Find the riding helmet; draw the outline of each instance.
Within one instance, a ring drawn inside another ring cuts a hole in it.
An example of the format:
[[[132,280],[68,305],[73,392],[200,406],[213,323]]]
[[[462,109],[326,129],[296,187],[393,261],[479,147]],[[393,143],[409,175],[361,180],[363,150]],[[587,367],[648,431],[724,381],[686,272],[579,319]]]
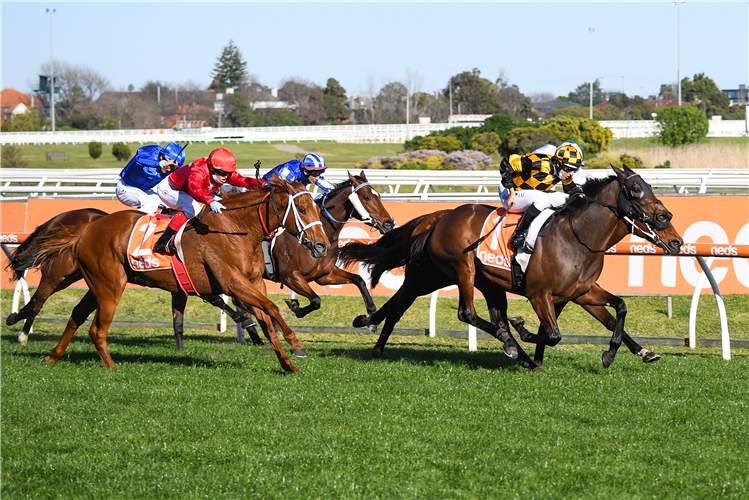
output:
[[[234,156],[227,148],[218,148],[211,152],[208,159],[212,168],[221,170],[225,172],[232,172],[236,170],[236,161]]]
[[[314,153],[308,153],[304,158],[301,163],[301,168],[305,171],[309,173],[322,174],[326,170],[326,166],[325,161],[322,156]]]
[[[176,143],[170,143],[163,148],[163,153],[166,158],[170,160],[176,160],[179,165],[184,164],[185,158],[184,148],[180,144]]]

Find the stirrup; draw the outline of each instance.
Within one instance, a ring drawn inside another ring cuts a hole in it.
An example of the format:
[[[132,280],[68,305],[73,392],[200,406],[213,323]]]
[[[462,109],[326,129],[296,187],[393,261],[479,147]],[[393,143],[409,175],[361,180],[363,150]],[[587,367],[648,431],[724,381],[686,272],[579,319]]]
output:
[[[172,236],[166,243],[162,244],[158,242],[154,245],[153,252],[166,255],[170,255],[175,253],[176,249],[173,243],[174,238]]]

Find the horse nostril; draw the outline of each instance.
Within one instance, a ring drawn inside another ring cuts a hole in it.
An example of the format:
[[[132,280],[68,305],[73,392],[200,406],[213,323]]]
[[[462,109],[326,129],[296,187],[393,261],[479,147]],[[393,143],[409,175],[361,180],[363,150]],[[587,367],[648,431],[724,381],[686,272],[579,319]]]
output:
[[[682,242],[681,241],[677,239],[678,240],[672,240],[669,244],[669,246],[676,252],[674,253],[678,253],[682,244]]]
[[[393,229],[394,225],[394,221],[391,219],[387,220],[383,223],[383,228],[387,231]]]
[[[327,246],[321,243],[316,243],[315,245],[315,249],[318,254],[324,255],[327,251]]]

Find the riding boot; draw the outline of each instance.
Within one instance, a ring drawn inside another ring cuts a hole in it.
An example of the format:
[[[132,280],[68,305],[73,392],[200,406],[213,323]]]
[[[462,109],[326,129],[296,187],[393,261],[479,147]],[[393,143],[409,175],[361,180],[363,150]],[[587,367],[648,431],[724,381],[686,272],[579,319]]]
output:
[[[518,251],[523,251],[527,253],[533,253],[533,249],[526,245],[526,239],[528,231],[532,222],[541,212],[535,205],[531,205],[526,210],[512,237],[510,238],[509,243],[511,245]]]
[[[173,238],[176,234],[177,231],[168,226],[154,246],[153,251],[154,253],[165,254],[171,254],[175,252],[176,248],[173,242]]]

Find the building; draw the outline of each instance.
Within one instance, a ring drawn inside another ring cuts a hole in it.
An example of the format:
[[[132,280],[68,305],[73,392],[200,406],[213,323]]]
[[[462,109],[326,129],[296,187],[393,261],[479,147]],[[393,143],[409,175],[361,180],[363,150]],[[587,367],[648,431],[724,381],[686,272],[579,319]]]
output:
[[[729,97],[731,106],[737,104],[749,104],[749,93],[746,85],[740,84],[738,89],[727,89],[729,90],[722,89],[721,91]]]
[[[25,113],[27,109],[40,107],[41,103],[38,98],[33,95],[28,95],[20,92],[12,88],[5,88],[0,93],[0,122],[8,122],[12,121],[14,116]]]

